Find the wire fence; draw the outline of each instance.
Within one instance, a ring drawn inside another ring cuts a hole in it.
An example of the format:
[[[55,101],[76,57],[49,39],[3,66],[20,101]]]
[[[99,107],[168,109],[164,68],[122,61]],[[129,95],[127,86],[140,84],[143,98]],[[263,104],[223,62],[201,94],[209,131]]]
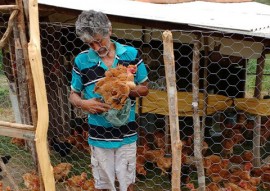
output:
[[[256,38],[245,36],[241,39],[234,39],[234,36],[226,33],[174,30],[173,37],[176,85],[178,93],[179,123],[179,131],[183,146],[182,150],[181,181],[182,190],[192,190],[198,187],[198,179],[205,178],[207,190],[217,191],[222,188],[244,190],[270,190],[270,165],[269,154],[270,124],[269,89],[270,79],[268,75],[270,70],[269,56],[260,56],[263,48],[263,41]],[[42,58],[49,109],[49,121],[48,142],[50,150],[50,157],[54,170],[57,191],[68,190],[93,190],[93,180],[91,172],[90,159],[91,154],[87,140],[88,136],[87,113],[72,106],[68,100],[73,63],[75,56],[89,48],[76,36],[74,25],[70,24],[44,22],[40,24]],[[164,55],[162,37],[164,31],[155,29],[123,29],[113,28],[112,39],[118,42],[134,46],[139,50],[148,70],[149,86],[150,91],[149,95],[137,100],[137,106],[136,121],[139,126],[138,133],[139,137],[138,141],[135,190],[148,191],[157,190],[171,190],[172,154],[171,150],[169,114],[167,95],[166,74],[163,57]],[[1,50],[0,101],[0,121],[11,122],[33,125],[31,118],[31,100],[29,96],[28,75],[24,65],[24,59],[21,47],[17,44],[16,26],[8,45]],[[32,141],[6,136],[0,136],[0,154],[6,168],[1,180],[4,188],[9,186],[14,190],[13,180],[20,190],[39,190],[40,184],[38,173],[37,162]],[[202,134],[202,151],[205,177],[198,177],[196,161],[194,154],[194,112],[192,106],[192,100],[194,84],[192,66],[194,62],[194,42],[199,38],[201,43],[198,75],[199,101],[199,111],[200,127]],[[0,38],[7,27],[7,14],[0,12]],[[256,60],[263,60],[264,64],[263,73],[257,73],[253,76],[246,74],[258,71],[256,67],[260,64]],[[255,91],[259,92],[259,99],[253,99]],[[259,136],[260,144],[256,145],[255,140]],[[261,74],[262,78],[255,80]],[[256,151],[258,145],[259,155]]]

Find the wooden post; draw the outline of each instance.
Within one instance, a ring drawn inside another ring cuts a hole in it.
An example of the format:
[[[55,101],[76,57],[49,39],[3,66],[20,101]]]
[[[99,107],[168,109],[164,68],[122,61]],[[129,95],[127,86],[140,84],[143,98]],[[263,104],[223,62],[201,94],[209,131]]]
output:
[[[204,141],[205,130],[206,124],[207,111],[208,103],[208,89],[207,91],[208,83],[208,79],[207,81],[208,73],[208,69],[207,69],[209,62],[209,44],[208,37],[204,37],[204,58],[205,56],[204,60],[203,77],[204,81],[203,82],[203,96],[204,94],[203,101],[203,110],[202,125],[201,140]]]
[[[261,165],[260,143],[261,131],[261,116],[257,116],[256,115],[254,128],[253,145],[254,160],[253,163],[254,167],[260,167]],[[264,49],[261,55],[257,60],[256,77],[254,95],[254,97],[260,99],[261,97],[262,81],[263,77],[263,73],[265,62],[265,51]]]
[[[169,148],[171,147],[170,140],[169,141],[170,137],[170,128],[169,130],[170,126],[169,121],[169,117],[167,114],[164,118],[165,122],[165,154],[168,154],[166,155],[170,154],[170,152]]]
[[[199,106],[199,73],[200,53],[200,48],[201,44],[198,38],[197,36],[194,42],[193,57],[192,69],[192,73],[193,101],[192,100],[193,111],[194,137],[194,154],[197,170],[198,178],[198,182],[199,186],[198,191],[204,191],[205,187],[205,178],[203,162],[202,153],[202,147],[201,130],[200,125]]]
[[[39,20],[38,9],[38,5],[37,0],[29,0],[29,8],[30,36],[30,40],[28,49],[32,74],[33,76],[34,86],[36,94],[37,109],[38,113],[38,117],[36,133],[36,144],[37,154],[45,188],[46,191],[55,191],[55,182],[54,178],[52,165],[51,165],[49,156],[47,140],[47,135],[49,119],[48,114],[48,105],[44,77],[42,62],[41,54],[40,41]]]
[[[177,90],[176,88],[175,65],[173,47],[173,43],[172,34],[170,31],[166,31],[164,32],[163,32],[164,56],[164,61],[166,77],[167,89],[169,109],[170,129],[171,136],[172,156],[172,191],[179,191],[181,190],[180,186],[181,164],[181,158],[182,144],[180,140],[179,129],[178,104]]]
[[[16,75],[17,79],[18,95],[19,104],[21,115],[22,123],[25,124],[31,124],[31,119],[29,98],[27,80],[27,75],[25,69],[24,61],[23,48],[21,44],[19,30],[18,25],[14,25],[13,30],[14,35],[15,51],[16,71],[17,71]]]
[[[27,50],[28,46],[26,34],[26,26],[24,18],[23,9],[24,11],[22,0],[16,0],[16,2],[19,8],[18,21],[18,26],[21,44],[24,58],[25,70],[25,71],[27,75],[27,81],[29,98],[30,104],[31,116],[31,120],[34,126],[38,125],[37,124],[37,112],[34,87],[33,80],[30,67],[28,52]]]

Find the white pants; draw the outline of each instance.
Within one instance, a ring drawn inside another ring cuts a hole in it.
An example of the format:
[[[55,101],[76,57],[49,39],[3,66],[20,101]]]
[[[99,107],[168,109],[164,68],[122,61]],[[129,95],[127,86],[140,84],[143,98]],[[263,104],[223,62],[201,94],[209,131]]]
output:
[[[127,191],[128,186],[133,183],[135,183],[136,169],[136,141],[134,143],[122,146],[121,148],[115,149],[107,149],[95,147],[91,146],[92,153],[91,156],[92,173],[95,180],[95,188],[100,189],[109,189],[112,191],[116,191],[115,182],[116,178],[119,183],[119,191]]]

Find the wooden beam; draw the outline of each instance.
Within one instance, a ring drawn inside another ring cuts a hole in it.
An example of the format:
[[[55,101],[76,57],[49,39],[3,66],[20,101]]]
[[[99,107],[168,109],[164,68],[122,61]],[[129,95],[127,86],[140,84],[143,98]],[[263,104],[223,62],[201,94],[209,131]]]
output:
[[[162,36],[163,40],[164,48],[164,61],[166,76],[167,89],[169,109],[170,131],[171,136],[172,158],[172,191],[180,191],[181,189],[180,184],[181,166],[182,146],[182,142],[180,141],[179,128],[178,104],[178,101],[176,85],[175,66],[173,46],[173,40],[171,31],[165,31]]]
[[[27,130],[35,130],[35,127],[31,125],[22,124],[16,123],[7,122],[3,121],[0,121],[0,126],[4,126],[10,128],[20,129]]]
[[[38,117],[36,135],[36,144],[38,160],[40,165],[41,170],[45,188],[46,191],[55,191],[55,182],[53,172],[53,168],[50,162],[49,152],[47,141],[47,135],[49,122],[48,107],[48,103],[46,93],[45,83],[44,76],[42,61],[41,52],[40,35],[39,26],[39,21],[38,4],[37,0],[29,0],[29,10],[30,36],[30,40],[28,48],[29,54],[30,64],[33,77],[37,105]]]
[[[7,11],[18,10],[18,6],[16,5],[0,5],[0,12],[5,11]]]
[[[26,129],[20,129],[12,128],[5,126],[0,126],[0,135],[11,137],[19,138],[27,140],[34,141],[35,139],[35,131]]]

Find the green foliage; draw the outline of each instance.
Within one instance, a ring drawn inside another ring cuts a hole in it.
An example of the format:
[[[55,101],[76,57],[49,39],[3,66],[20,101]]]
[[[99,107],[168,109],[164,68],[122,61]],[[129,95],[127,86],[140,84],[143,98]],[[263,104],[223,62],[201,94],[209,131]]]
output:
[[[254,91],[256,76],[256,70],[257,60],[255,59],[251,59],[247,64],[247,75],[246,88],[247,92],[252,94]],[[262,84],[262,90],[263,94],[267,94],[270,90],[270,55],[267,55],[266,57],[263,75]]]
[[[256,0],[256,2],[257,2],[270,5],[270,1],[268,0]]]
[[[0,88],[0,103],[1,107],[7,107],[5,108],[10,107],[11,107],[11,104],[9,96],[9,90],[4,88]]]
[[[1,51],[0,52],[0,74],[4,73],[3,72],[3,57]]]

